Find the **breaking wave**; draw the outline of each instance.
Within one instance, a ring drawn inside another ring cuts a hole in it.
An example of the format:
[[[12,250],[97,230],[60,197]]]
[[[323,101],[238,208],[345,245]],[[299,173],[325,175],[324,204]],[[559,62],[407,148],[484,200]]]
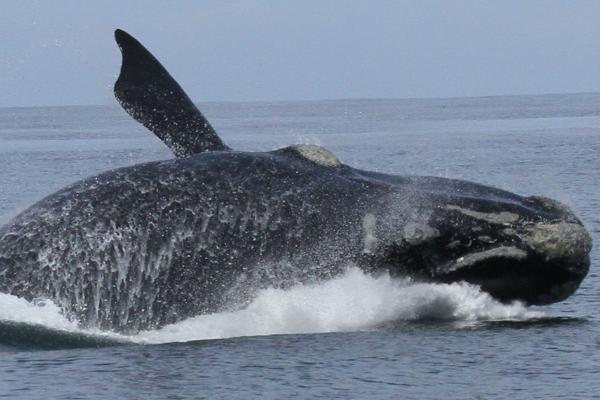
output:
[[[349,268],[344,275],[326,282],[310,285],[299,285],[289,289],[263,289],[245,309],[198,316],[156,330],[146,331],[130,336],[90,329],[82,329],[62,315],[59,308],[50,301],[36,301],[31,303],[10,295],[0,294],[0,345],[44,345],[46,338],[49,343],[46,347],[71,345],[76,346],[128,343],[153,344],[276,334],[339,332],[374,330],[384,325],[401,321],[481,321],[514,320],[520,321],[545,317],[542,312],[528,309],[522,304],[517,302],[508,305],[497,302],[477,287],[464,283],[442,284],[416,283],[406,279],[393,279],[386,275],[375,277],[365,274],[357,268]]]

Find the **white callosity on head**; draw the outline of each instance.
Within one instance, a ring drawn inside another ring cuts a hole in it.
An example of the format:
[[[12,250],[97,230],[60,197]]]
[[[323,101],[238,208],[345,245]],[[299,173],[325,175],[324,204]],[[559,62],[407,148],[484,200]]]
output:
[[[438,237],[441,234],[438,230],[430,226],[421,223],[409,222],[404,226],[402,234],[403,239],[410,245],[416,245]]]
[[[526,231],[527,233],[523,240],[531,248],[536,252],[544,255],[548,259],[568,257],[588,252],[591,250],[592,244],[591,237],[583,226],[575,223],[560,222],[552,224],[538,224],[528,227]]]
[[[333,153],[326,149],[322,147],[316,145],[304,144],[297,144],[288,147],[306,159],[320,165],[324,166],[333,167],[337,167],[341,165],[341,163]]]
[[[376,226],[376,216],[368,212],[363,218],[362,225],[364,237],[364,245],[363,252],[368,254],[374,251],[377,240],[375,232]]]
[[[519,219],[518,215],[514,213],[504,211],[496,213],[488,213],[471,210],[467,209],[457,206],[449,205],[445,207],[449,210],[453,210],[461,213],[467,216],[483,221],[493,224],[505,225],[509,225],[515,222]]]
[[[458,258],[451,268],[453,270],[480,263],[489,259],[496,258],[506,258],[516,260],[522,260],[526,258],[527,252],[518,248],[509,246],[501,246],[487,250],[466,255]]]

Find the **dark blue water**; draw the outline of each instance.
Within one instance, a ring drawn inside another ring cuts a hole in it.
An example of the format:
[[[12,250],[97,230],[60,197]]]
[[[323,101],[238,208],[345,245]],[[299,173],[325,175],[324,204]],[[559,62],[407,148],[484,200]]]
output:
[[[498,304],[473,287],[462,285],[417,285],[383,278],[373,279],[352,270],[338,280],[314,287],[297,287],[287,291],[265,291],[245,310],[194,318],[160,330],[129,337],[103,332],[80,330],[51,305],[29,304],[12,296],[0,295],[0,395],[9,398],[138,398],[142,399],[227,398],[456,398],[595,398],[600,388],[600,320],[598,316],[600,251],[593,249],[591,273],[576,294],[565,302],[535,309]],[[436,175],[478,181],[525,195],[542,194],[569,204],[584,221],[597,244],[600,230],[600,94],[421,100],[364,100],[288,103],[202,104],[204,112],[230,147],[242,150],[268,150],[294,143],[315,143],[331,149],[342,161],[356,167],[402,174]],[[42,197],[74,181],[99,172],[144,161],[171,158],[168,149],[116,107],[67,107],[0,109],[0,224]]]

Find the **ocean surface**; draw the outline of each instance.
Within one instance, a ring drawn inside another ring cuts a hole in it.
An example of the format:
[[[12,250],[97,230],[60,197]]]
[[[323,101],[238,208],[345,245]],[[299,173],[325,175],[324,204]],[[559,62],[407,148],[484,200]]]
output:
[[[542,194],[570,205],[591,231],[595,245],[590,273],[576,294],[564,302],[544,307],[499,304],[474,286],[421,284],[387,277],[372,278],[350,267],[344,276],[318,285],[263,290],[245,310],[199,316],[160,329],[129,336],[80,328],[50,302],[31,303],[0,293],[0,397],[14,399],[201,399],[293,398],[356,399],[531,399],[598,398],[600,391],[600,200],[600,94],[555,95],[413,100],[355,100],[261,103],[212,103],[199,105],[226,143],[238,150],[269,150],[295,143],[319,144],[333,151],[342,162],[360,168],[400,174],[432,175],[472,180],[527,195]],[[0,225],[34,202],[72,182],[108,169],[172,157],[164,145],[117,107],[0,108]]]

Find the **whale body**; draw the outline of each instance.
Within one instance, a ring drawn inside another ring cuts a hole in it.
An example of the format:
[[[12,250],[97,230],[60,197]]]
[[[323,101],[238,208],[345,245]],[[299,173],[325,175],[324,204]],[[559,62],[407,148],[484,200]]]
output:
[[[344,164],[326,149],[311,145],[295,145],[269,152],[237,152],[225,145],[208,122],[162,65],[135,38],[118,29],[115,34],[123,56],[122,71],[115,85],[115,95],[125,110],[173,149],[176,159],[146,163],[110,171],[79,181],[43,199],[0,228],[0,291],[28,299],[48,298],[60,306],[65,314],[85,325],[126,332],[159,327],[192,316],[244,306],[258,289],[321,281],[340,275],[350,264],[373,274],[386,273],[431,282],[470,282],[504,303],[517,300],[530,304],[546,304],[562,300],[574,293],[589,270],[590,235],[570,208],[542,196],[526,197],[473,182],[433,177],[390,175],[356,169]]]

